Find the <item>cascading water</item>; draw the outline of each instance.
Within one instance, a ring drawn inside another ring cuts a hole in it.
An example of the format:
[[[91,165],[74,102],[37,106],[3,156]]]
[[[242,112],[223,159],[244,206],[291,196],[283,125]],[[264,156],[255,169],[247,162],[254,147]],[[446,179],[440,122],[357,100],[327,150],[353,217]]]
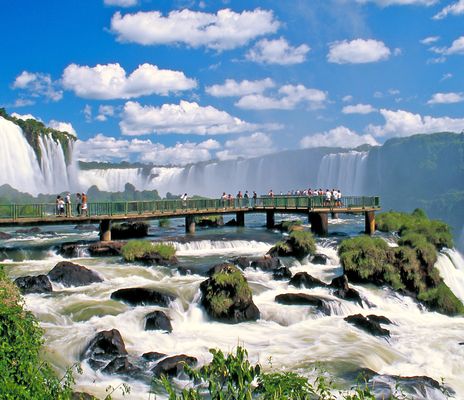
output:
[[[154,189],[153,185],[151,185],[148,177],[143,174],[143,168],[109,168],[107,169],[101,169],[79,170],[79,183],[81,187],[86,188],[95,185],[102,191],[117,192],[124,191],[125,183],[129,183],[139,190]]]
[[[359,195],[363,194],[365,183],[368,152],[361,152],[351,151],[344,153],[329,154],[323,157],[319,169],[317,181],[317,187],[325,190],[334,188],[339,189],[346,195]]]

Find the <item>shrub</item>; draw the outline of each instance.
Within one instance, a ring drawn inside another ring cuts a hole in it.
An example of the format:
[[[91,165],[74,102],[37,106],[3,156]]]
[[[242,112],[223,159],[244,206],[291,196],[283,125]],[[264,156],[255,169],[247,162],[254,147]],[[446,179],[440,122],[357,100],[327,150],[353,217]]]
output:
[[[166,259],[170,259],[174,256],[176,251],[175,247],[171,244],[159,243],[153,244],[152,242],[144,240],[131,240],[124,245],[121,249],[122,256],[125,260],[131,262],[143,257],[146,255],[155,253],[159,254],[162,258]]]
[[[303,229],[301,220],[285,220],[281,222],[280,227],[281,230],[284,231],[290,232],[296,230],[301,230]]]
[[[455,315],[464,314],[464,307],[460,300],[459,300],[445,283],[441,282],[437,287],[423,292],[418,295],[418,299],[428,305],[431,309],[446,313],[448,315]]]
[[[163,218],[158,221],[158,224],[160,228],[165,228],[170,227],[170,219],[166,218]]]
[[[315,242],[314,237],[310,232],[304,231],[292,231],[290,235],[288,240],[294,252],[296,257],[302,258],[310,254],[314,254],[316,251],[316,246]]]

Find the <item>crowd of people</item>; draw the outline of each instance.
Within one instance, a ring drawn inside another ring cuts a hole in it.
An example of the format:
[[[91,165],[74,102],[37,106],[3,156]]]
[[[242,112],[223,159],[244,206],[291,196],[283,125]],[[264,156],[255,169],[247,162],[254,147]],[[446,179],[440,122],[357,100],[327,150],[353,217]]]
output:
[[[69,192],[63,197],[59,194],[56,199],[56,215],[60,216],[73,217],[72,208],[72,204],[71,195]],[[76,216],[88,216],[88,209],[87,196],[84,192],[82,193],[76,193]]]

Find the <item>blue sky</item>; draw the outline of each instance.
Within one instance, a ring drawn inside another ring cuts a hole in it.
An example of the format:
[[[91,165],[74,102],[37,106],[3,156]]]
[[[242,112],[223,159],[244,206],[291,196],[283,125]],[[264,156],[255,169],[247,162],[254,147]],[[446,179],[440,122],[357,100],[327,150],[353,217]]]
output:
[[[0,103],[10,113],[34,116],[52,127],[76,131],[78,138],[78,157],[84,160],[113,161],[125,160],[151,162],[158,164],[182,164],[219,158],[251,157],[285,149],[322,146],[355,147],[363,143],[380,144],[392,137],[446,130],[460,132],[464,130],[464,0],[271,0],[265,1],[127,0],[57,1],[2,1]]]

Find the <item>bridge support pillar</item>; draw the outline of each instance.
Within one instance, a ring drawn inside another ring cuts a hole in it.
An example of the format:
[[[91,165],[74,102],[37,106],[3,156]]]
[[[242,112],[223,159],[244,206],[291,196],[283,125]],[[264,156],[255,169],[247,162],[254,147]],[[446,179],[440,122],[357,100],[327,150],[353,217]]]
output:
[[[328,232],[328,213],[326,212],[310,212],[308,216],[308,219],[311,225],[311,231],[315,234],[321,236],[327,236]]]
[[[240,211],[236,213],[236,218],[237,226],[243,227],[244,225],[245,227],[245,215],[244,211]]]
[[[273,210],[267,210],[266,213],[266,225],[267,229],[273,229],[275,226],[275,214]]]
[[[339,217],[338,213],[334,212],[331,213],[331,218],[334,219],[338,219]]]
[[[370,235],[374,234],[375,230],[375,212],[373,211],[367,211],[363,214],[365,214],[365,233],[369,235]]]
[[[195,232],[196,225],[195,222],[195,218],[193,215],[189,215],[185,217],[185,223],[186,233],[190,234],[194,234]]]
[[[111,241],[111,220],[102,220],[100,223],[100,234],[99,232],[100,237],[100,241]]]

